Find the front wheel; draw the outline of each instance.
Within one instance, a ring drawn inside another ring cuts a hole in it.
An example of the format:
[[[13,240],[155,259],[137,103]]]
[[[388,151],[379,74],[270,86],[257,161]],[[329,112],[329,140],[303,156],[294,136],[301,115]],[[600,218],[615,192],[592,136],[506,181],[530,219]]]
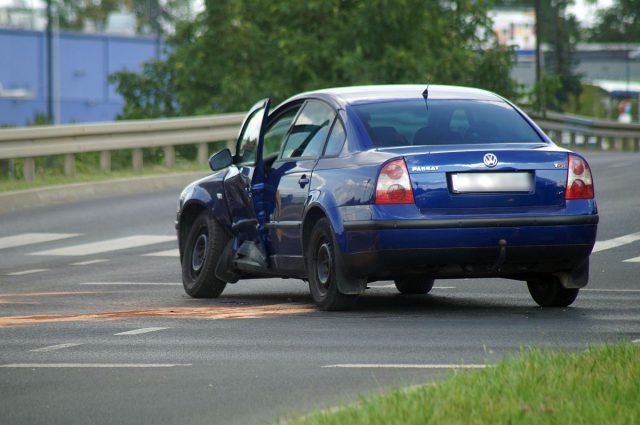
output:
[[[345,310],[353,307],[358,295],[349,295],[340,293],[337,280],[338,275],[336,257],[336,246],[332,230],[328,221],[323,217],[313,227],[306,250],[306,258],[310,293],[315,304],[322,310]]]
[[[226,286],[226,282],[217,278],[215,274],[216,265],[229,238],[220,225],[205,211],[196,218],[189,230],[184,247],[182,263],[182,273],[183,285],[186,293],[195,298],[216,298],[221,294]]]
[[[527,281],[527,286],[532,297],[537,304],[543,307],[566,307],[572,304],[575,300],[579,292],[579,288],[564,288],[557,277],[551,275],[542,278],[538,278]]]

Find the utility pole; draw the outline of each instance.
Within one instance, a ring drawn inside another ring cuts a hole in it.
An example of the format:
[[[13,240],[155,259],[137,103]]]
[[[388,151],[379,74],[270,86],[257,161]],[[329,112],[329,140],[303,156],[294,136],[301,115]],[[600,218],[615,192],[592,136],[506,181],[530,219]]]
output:
[[[53,53],[52,30],[53,26],[52,11],[52,0],[47,0],[46,5],[47,25],[46,29],[47,73],[47,115],[49,123],[53,123],[54,119],[54,107],[53,100],[54,102],[53,89]]]
[[[535,0],[535,35],[536,39],[535,50],[535,76],[537,95],[539,97],[540,107],[544,117],[545,113],[545,98],[544,87],[542,87],[542,82],[543,72],[542,68],[541,45],[542,32],[541,29],[541,0]]]

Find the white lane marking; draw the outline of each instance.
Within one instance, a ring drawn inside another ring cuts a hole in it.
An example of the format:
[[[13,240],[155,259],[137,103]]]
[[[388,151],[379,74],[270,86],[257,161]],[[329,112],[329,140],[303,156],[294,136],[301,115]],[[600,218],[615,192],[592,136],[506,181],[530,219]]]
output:
[[[69,264],[72,266],[84,266],[89,265],[102,263],[110,261],[107,259],[96,259],[94,260],[83,261],[79,262]]]
[[[136,235],[126,237],[72,246],[61,248],[42,251],[29,254],[30,255],[68,256],[83,256],[103,253],[155,244],[170,241],[175,241],[175,236],[149,235]]]
[[[182,286],[182,283],[166,282],[84,282],[80,285],[113,285],[120,286],[118,285],[125,286]]]
[[[589,288],[584,288],[580,290],[582,291],[601,292],[612,292],[631,293],[640,293],[640,289],[619,289]]]
[[[145,254],[142,256],[153,257],[179,257],[179,250],[180,249],[176,248],[175,249]]]
[[[640,255],[639,257],[635,257],[630,259],[625,260],[622,262],[639,263],[640,263]]]
[[[640,344],[640,339],[637,339],[635,340],[630,341],[635,344]]]
[[[21,234],[3,237],[0,237],[0,249],[11,248],[27,245],[47,242],[79,236],[82,234],[70,233],[25,233]]]
[[[183,367],[188,367],[193,365],[191,364],[175,364],[169,363],[165,364],[161,363],[139,364],[135,363],[13,363],[11,364],[6,364],[0,365],[0,368],[160,368]]]
[[[636,241],[640,240],[640,232],[630,234],[607,240],[601,241],[596,242],[592,252],[594,253],[614,248],[635,242]]]
[[[326,365],[321,367],[326,368],[382,368],[405,369],[481,369],[489,366],[482,364],[336,364],[334,365]]]
[[[396,288],[395,284],[386,284],[384,285],[369,285],[370,288]],[[431,289],[454,289],[457,287],[451,286],[435,286]]]
[[[30,270],[26,270],[17,272],[7,273],[6,276],[21,276],[30,274],[43,272],[51,270],[49,269],[32,269]]]
[[[169,329],[170,328],[162,327],[151,327],[147,328],[144,328],[127,331],[114,334],[115,336],[130,335],[136,335],[148,333],[162,330]]]
[[[80,343],[63,343],[65,344],[61,344],[50,346],[44,347],[36,349],[29,350],[29,351],[34,352],[47,352],[59,350],[61,349],[73,347],[83,345]]]

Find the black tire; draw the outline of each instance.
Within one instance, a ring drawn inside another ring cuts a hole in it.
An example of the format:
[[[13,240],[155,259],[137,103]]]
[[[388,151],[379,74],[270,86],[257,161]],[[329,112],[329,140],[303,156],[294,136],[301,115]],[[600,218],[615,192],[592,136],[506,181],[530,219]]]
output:
[[[434,279],[424,278],[426,277],[411,276],[413,277],[405,277],[394,280],[395,285],[398,291],[403,294],[426,294],[430,292],[433,287],[434,283]]]
[[[184,248],[182,263],[182,276],[185,292],[193,298],[216,298],[222,293],[227,283],[217,278],[215,274],[216,265],[229,238],[220,225],[204,211],[196,218],[188,232]]]
[[[527,281],[527,285],[530,293],[534,301],[539,305],[543,307],[566,307],[572,304],[575,300],[579,292],[579,288],[571,289],[564,288],[557,277],[550,275],[550,276],[538,278]]]
[[[327,219],[322,218],[314,225],[306,247],[306,261],[310,293],[315,304],[322,310],[345,310],[353,307],[358,295],[349,295],[340,293],[338,286],[337,278],[340,274],[337,269],[336,254],[336,244],[333,232]]]

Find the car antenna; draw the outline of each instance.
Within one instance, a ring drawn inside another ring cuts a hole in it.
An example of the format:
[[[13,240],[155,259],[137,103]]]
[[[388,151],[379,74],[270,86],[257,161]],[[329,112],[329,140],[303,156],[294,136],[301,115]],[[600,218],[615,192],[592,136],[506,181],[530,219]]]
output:
[[[429,91],[430,81],[429,81],[425,90],[423,91],[422,96],[424,97],[427,110],[429,109],[428,106],[428,99]]]

